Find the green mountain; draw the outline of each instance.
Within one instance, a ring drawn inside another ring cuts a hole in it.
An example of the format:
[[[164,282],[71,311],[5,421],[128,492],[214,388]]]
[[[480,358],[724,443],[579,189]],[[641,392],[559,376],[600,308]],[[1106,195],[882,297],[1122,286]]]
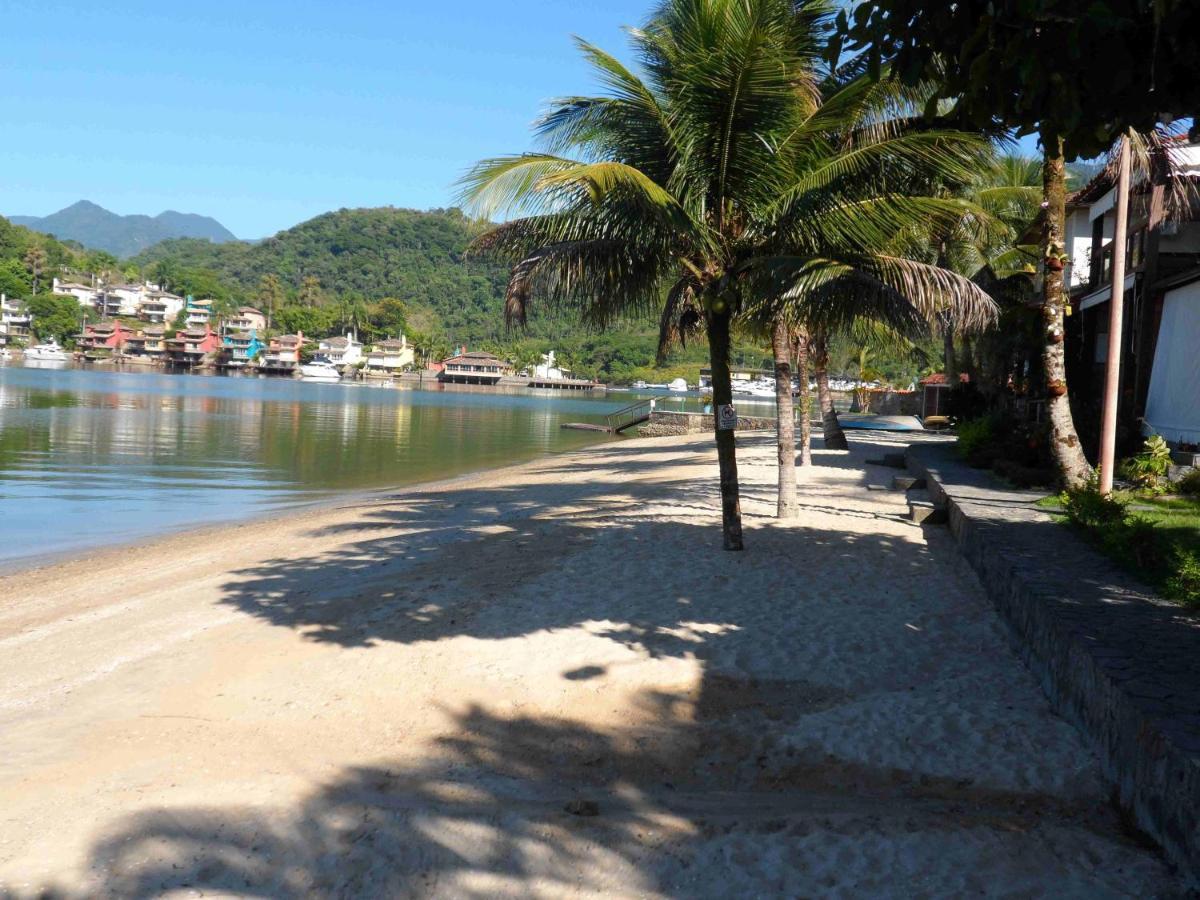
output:
[[[174,238],[193,238],[219,243],[236,240],[235,236],[214,219],[200,215],[166,211],[154,217],[143,215],[118,215],[86,200],[82,200],[46,217],[10,216],[11,222],[60,239],[76,241],[88,248],[105,251],[120,257],[132,256],[164,240]]]
[[[410,323],[419,330],[441,332],[454,341],[499,340],[504,334],[502,308],[509,267],[498,262],[467,257],[466,247],[479,228],[456,209],[424,211],[385,207],[364,209],[344,209],[324,214],[256,243],[236,242],[217,244],[191,239],[166,240],[132,259],[146,271],[185,288],[193,282],[184,276],[202,271],[224,287],[231,300],[252,302],[265,275],[278,276],[286,293],[295,298],[305,278],[316,277],[327,302],[351,298],[372,302],[393,297],[404,302]],[[533,324],[533,333],[551,334],[561,318],[543,317]]]

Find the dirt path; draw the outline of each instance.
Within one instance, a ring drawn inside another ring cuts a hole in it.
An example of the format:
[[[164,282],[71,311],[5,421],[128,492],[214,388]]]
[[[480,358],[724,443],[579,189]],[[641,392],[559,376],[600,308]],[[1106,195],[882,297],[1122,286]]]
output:
[[[869,491],[864,458],[880,451],[860,441],[850,453],[816,453],[821,466],[801,478],[802,518],[786,526],[773,521],[773,446],[762,436],[741,441],[748,552],[720,552],[709,439],[627,441],[445,485],[270,522],[191,535],[0,579],[0,893],[139,897],[199,892],[255,896],[963,896],[1172,896],[1179,890],[1156,856],[1122,834],[1093,758],[1070,727],[1052,714],[945,532],[902,522],[903,496]]]

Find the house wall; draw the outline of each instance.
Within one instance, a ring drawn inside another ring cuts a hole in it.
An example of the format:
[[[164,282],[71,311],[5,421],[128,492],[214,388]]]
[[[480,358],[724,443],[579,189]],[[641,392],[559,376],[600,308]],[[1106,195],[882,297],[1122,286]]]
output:
[[[1172,441],[1200,442],[1200,309],[1200,280],[1165,294],[1145,413],[1145,428],[1147,433],[1157,433]]]

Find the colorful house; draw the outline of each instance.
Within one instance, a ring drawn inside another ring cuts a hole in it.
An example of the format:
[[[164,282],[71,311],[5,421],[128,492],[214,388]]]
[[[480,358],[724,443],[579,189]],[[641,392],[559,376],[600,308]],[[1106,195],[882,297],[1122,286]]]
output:
[[[203,328],[188,328],[177,333],[175,337],[165,340],[166,363],[170,366],[181,368],[193,368],[203,364],[207,356],[220,348],[220,339],[206,324]]]
[[[407,343],[406,337],[402,334],[398,339],[386,339],[373,345],[371,352],[367,356],[365,370],[367,374],[382,376],[391,376],[415,364],[415,352],[412,346]]]
[[[271,338],[268,347],[261,360],[260,367],[263,371],[284,374],[294,374],[298,369],[301,362],[301,351],[306,341],[302,332],[295,334],[283,335]]]
[[[126,358],[130,357],[148,362],[161,361],[164,357],[166,350],[164,334],[166,329],[160,325],[150,325],[125,338],[123,353]]]
[[[77,338],[78,348],[85,353],[106,353],[119,352],[128,339],[134,334],[134,330],[123,323],[110,321],[89,325],[85,325],[84,330]]]
[[[228,368],[244,368],[250,364],[266,350],[266,345],[258,339],[254,331],[242,331],[234,333],[227,332],[222,339],[222,348],[221,365]]]

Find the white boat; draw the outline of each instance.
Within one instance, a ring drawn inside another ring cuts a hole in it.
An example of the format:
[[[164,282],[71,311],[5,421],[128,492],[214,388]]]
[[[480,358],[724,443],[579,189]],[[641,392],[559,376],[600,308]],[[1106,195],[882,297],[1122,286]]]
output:
[[[773,379],[760,378],[752,382],[748,390],[749,395],[754,397],[774,399],[776,395],[776,386]]]
[[[24,352],[25,359],[30,360],[64,362],[68,361],[69,357],[53,338],[48,342],[38,344],[28,348]]]
[[[648,386],[647,382],[643,380],[638,380],[633,382],[631,387],[636,390],[645,390]]]
[[[10,350],[6,348],[0,348],[0,361],[8,362],[12,359],[12,354]]]
[[[336,366],[327,359],[319,357],[299,366],[301,377],[326,380],[340,380],[341,374]]]
[[[684,378],[676,378],[666,385],[668,390],[674,392],[686,392],[688,389],[688,384]]]

